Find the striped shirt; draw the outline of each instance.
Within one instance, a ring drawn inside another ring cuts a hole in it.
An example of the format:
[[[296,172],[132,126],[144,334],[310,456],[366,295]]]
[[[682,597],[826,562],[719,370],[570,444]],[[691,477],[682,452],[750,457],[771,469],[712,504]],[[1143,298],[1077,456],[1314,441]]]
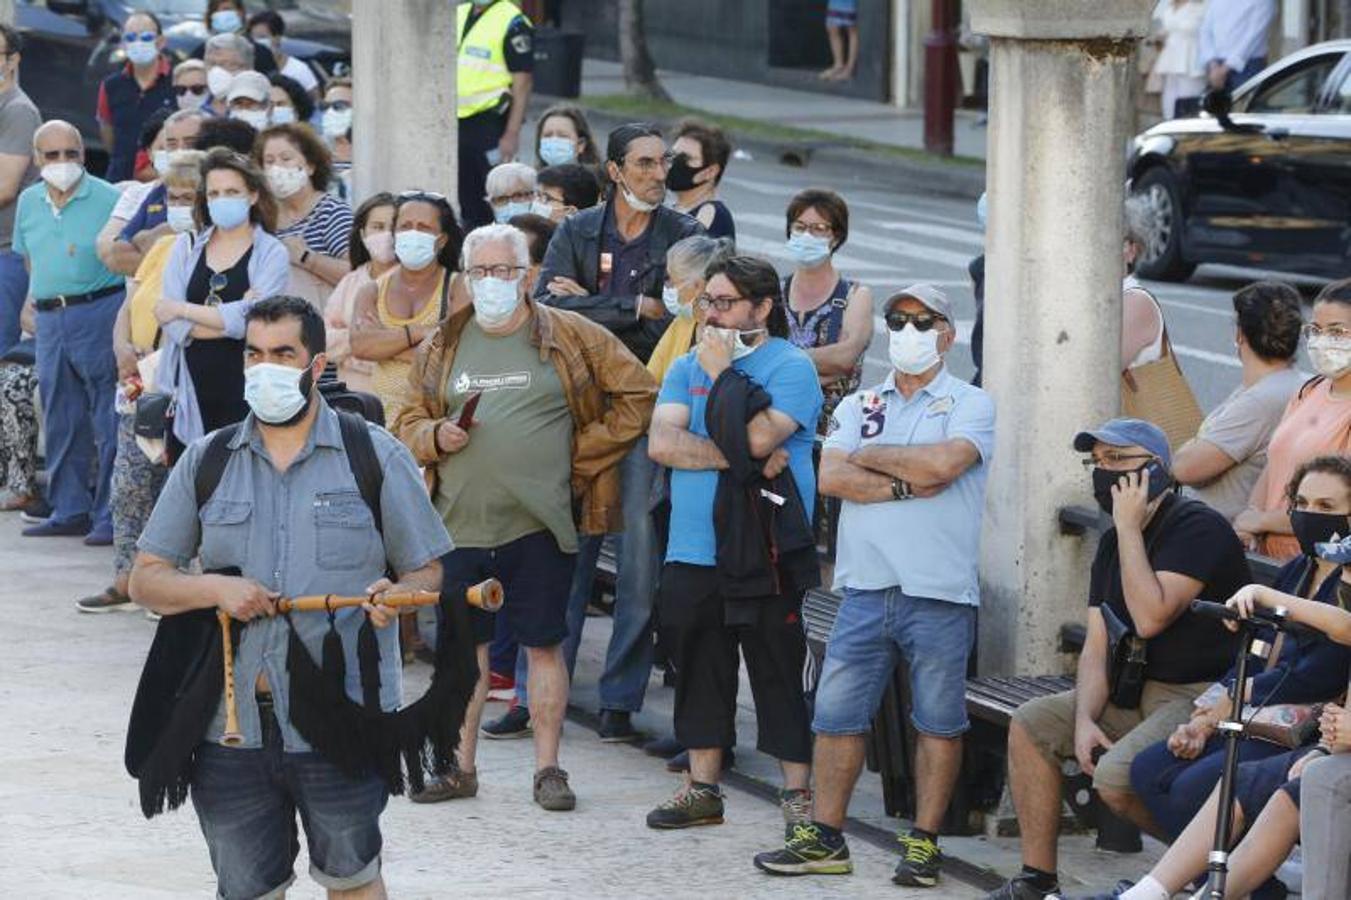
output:
[[[311,251],[346,260],[348,253],[350,231],[353,220],[352,210],[346,202],[325,193],[305,217],[276,232],[276,238],[281,239],[292,236],[300,236]]]

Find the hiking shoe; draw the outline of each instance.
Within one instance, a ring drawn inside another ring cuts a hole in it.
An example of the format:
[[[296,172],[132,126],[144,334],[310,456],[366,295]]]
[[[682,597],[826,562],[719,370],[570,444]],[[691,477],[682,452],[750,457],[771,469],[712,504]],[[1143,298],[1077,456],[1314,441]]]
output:
[[[471,798],[476,796],[478,789],[477,771],[466,773],[453,766],[446,774],[428,782],[422,791],[411,794],[409,798],[413,803],[426,804],[442,802],[455,799]]]
[[[528,708],[517,705],[511,707],[499,718],[482,726],[481,731],[486,738],[497,740],[526,738],[531,736],[533,732],[530,722]]]
[[[647,815],[646,820],[648,827],[662,830],[679,829],[696,826],[722,824],[724,811],[723,795],[717,786],[702,787],[691,784],[682,788],[669,800],[661,804]]]
[[[567,772],[556,766],[550,766],[535,773],[533,791],[534,801],[548,811],[569,811],[575,808],[577,798],[569,786]]]
[[[810,789],[790,789],[779,791],[779,801],[785,822],[791,831],[793,826],[806,824],[811,821],[813,804],[813,796]]]
[[[115,587],[108,587],[100,594],[86,597],[76,601],[77,610],[82,613],[103,613],[130,608],[131,601],[128,596],[117,591]]]
[[[685,773],[690,771],[689,750],[682,750],[676,755],[667,760],[666,766],[667,770],[674,773]],[[724,748],[722,755],[722,770],[725,771],[735,766],[735,754],[733,748]]]
[[[809,823],[792,825],[783,849],[757,854],[753,860],[756,867],[765,872],[777,875],[848,874],[852,872],[852,863],[847,846],[842,836],[835,842],[826,837],[817,825]]]
[[[1052,900],[1059,897],[1059,886],[1047,892],[1037,888],[1032,882],[1030,876],[1020,875],[1008,881],[999,888],[985,895],[984,900]]]
[[[635,741],[643,736],[632,724],[630,713],[626,711],[612,710],[602,710],[600,716],[600,724],[598,730],[600,741],[608,743],[626,743]]]
[[[515,690],[516,686],[514,677],[490,671],[490,682],[487,697],[488,701],[512,702],[515,698]]]
[[[936,842],[929,839],[908,834],[903,834],[896,837],[902,848],[902,858],[895,870],[892,880],[895,884],[913,887],[932,887],[938,883],[943,856]]]

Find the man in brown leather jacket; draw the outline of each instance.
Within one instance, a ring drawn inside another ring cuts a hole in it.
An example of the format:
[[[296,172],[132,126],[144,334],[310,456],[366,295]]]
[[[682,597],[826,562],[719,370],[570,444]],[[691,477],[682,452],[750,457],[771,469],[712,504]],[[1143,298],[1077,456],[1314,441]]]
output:
[[[466,238],[463,253],[473,304],[453,315],[420,347],[410,376],[409,393],[392,427],[420,462],[436,474],[432,497],[457,547],[443,559],[445,585],[453,591],[491,576],[502,580],[508,600],[502,612],[528,656],[530,707],[536,752],[535,801],[548,810],[572,810],[576,800],[558,763],[558,747],[569,682],[560,645],[568,632],[565,617],[579,534],[611,533],[621,528],[618,462],[649,426],[657,385],[641,363],[606,329],[572,312],[537,305],[528,295],[525,274],[530,260],[525,235],[509,225],[479,228]],[[487,646],[493,635],[492,615],[474,610],[481,679],[466,717],[457,768],[413,799],[428,803],[477,793],[475,762],[476,736],[488,686]]]

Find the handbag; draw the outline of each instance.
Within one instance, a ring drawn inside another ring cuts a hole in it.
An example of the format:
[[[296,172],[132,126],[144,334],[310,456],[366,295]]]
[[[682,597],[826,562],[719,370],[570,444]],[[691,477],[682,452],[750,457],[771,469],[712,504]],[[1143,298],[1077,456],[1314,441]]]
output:
[[[1163,330],[1162,354],[1159,359],[1124,370],[1121,376],[1121,408],[1124,416],[1142,419],[1154,424],[1164,431],[1171,447],[1175,449],[1196,436],[1204,417],[1201,409],[1178,363],[1165,326]]]
[[[1108,646],[1108,672],[1109,702],[1115,707],[1125,710],[1138,709],[1142,699],[1147,661],[1147,641],[1134,633],[1132,628],[1115,613],[1107,603],[1099,606],[1106,626]]]
[[[1310,743],[1319,729],[1319,720],[1324,706],[1320,704],[1283,704],[1258,708],[1244,706],[1243,717],[1247,724],[1247,733],[1253,737],[1290,749],[1297,749]]]

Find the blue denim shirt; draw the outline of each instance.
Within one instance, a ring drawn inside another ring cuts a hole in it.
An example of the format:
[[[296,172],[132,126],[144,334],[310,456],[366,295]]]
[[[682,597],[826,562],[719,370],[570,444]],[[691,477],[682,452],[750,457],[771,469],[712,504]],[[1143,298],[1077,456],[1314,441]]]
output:
[[[191,444],[171,473],[138,542],[138,548],[185,569],[199,552],[203,570],[238,567],[243,575],[286,597],[321,594],[358,595],[384,574],[386,559],[399,574],[418,569],[453,549],[450,539],[430,500],[410,452],[382,427],[368,426],[383,473],[381,503],[384,542],[360,493],[344,453],[337,414],[320,399],[320,410],[305,446],[285,472],[275,470],[249,415],[230,446],[232,452],[216,491],[198,512],[193,481],[207,440]],[[286,659],[290,631],[283,616],[253,620],[243,627],[235,664],[237,710],[245,748],[261,747],[261,726],[253,688],[261,673],[269,682],[287,753],[311,750],[290,724]],[[402,701],[401,663],[396,626],[379,629],[381,704],[386,711],[398,709]],[[359,608],[338,611],[336,619],[346,657],[346,690],[354,702],[362,699],[355,640],[365,614]],[[319,662],[329,619],[322,613],[293,613],[291,617],[312,658]],[[224,729],[223,703],[208,729],[205,739],[218,742]]]

